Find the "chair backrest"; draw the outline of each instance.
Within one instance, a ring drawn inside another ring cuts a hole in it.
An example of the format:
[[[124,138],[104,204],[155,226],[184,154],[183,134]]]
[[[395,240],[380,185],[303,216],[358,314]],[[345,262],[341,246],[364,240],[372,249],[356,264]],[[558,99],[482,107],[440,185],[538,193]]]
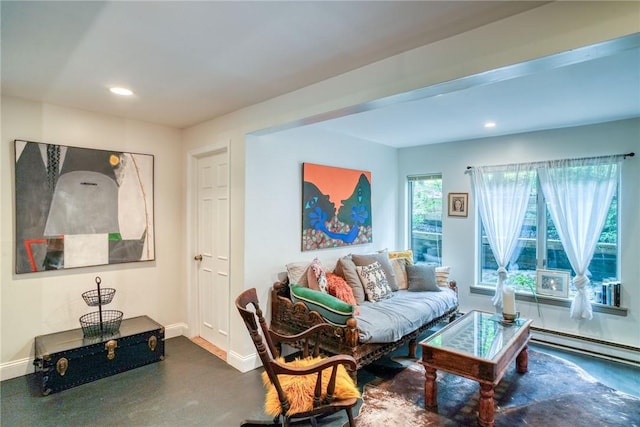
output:
[[[236,306],[248,329],[251,337],[267,374],[270,380],[276,389],[280,401],[284,411],[288,411],[290,405],[287,398],[273,369],[273,361],[279,354],[274,345],[269,330],[258,301],[256,289],[252,288],[245,291],[236,298]],[[247,307],[253,304],[254,312]],[[266,347],[263,341],[263,337],[267,344]],[[260,330],[258,329],[259,324]]]
[[[260,307],[255,287],[245,291],[236,298],[236,306],[247,327],[258,352],[263,363],[270,361],[279,356],[279,354],[272,341],[267,324]],[[263,342],[263,336],[267,343],[267,348]],[[248,308],[249,305],[253,305],[253,311]],[[258,329],[259,324],[260,330]],[[262,335],[260,333],[261,329]]]
[[[260,307],[255,287],[245,291],[236,298],[236,306],[248,329],[268,377],[278,395],[280,415],[284,416],[286,420],[293,417],[305,417],[336,412],[343,409],[348,413],[350,427],[354,425],[351,409],[356,404],[358,395],[357,389],[347,397],[336,397],[335,393],[339,368],[343,369],[342,365],[353,371],[357,368],[356,360],[352,356],[344,355],[336,355],[317,361],[320,353],[320,334],[332,333],[333,327],[327,323],[319,323],[300,333],[293,335],[283,335],[271,330],[267,324]],[[304,380],[314,378],[315,386],[312,395],[307,396],[312,400],[312,407],[301,408],[299,402],[299,396],[293,396],[294,401],[298,404],[290,415],[291,404],[279,380],[279,374],[298,376]],[[303,358],[313,357],[311,366],[306,367],[293,367],[277,359],[280,353],[278,348],[283,342],[301,350]],[[326,386],[323,386],[324,372],[328,374]],[[342,391],[342,396],[350,393]],[[283,424],[288,426],[288,421]]]

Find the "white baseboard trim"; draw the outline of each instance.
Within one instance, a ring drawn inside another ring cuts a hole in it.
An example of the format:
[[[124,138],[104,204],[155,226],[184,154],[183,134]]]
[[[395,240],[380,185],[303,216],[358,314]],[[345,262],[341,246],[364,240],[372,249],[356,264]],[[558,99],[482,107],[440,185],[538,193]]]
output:
[[[174,338],[180,336],[188,336],[189,326],[185,323],[177,323],[165,327],[165,339]]]
[[[34,358],[27,358],[4,363],[0,367],[0,381],[2,381],[30,374],[34,372],[34,368],[33,363]]]
[[[531,327],[532,341],[543,345],[548,345],[575,352],[586,354],[600,358],[635,365],[640,365],[640,348],[630,346],[616,343],[583,337],[571,334]]]
[[[261,366],[261,362],[259,358],[256,353],[251,354],[247,356],[243,356],[235,352],[231,351],[227,353],[227,363],[236,369],[243,373],[250,371],[257,368],[257,367]]]
[[[640,365],[640,348],[633,347],[599,340],[594,340],[574,335],[547,330],[532,328],[532,341],[545,345],[549,345],[598,357],[619,362]],[[0,364],[0,381],[7,380],[34,373],[33,356]],[[255,369],[262,365],[256,353],[244,356],[230,350],[227,355],[227,363],[242,373]],[[177,323],[165,327],[165,339],[181,336],[188,336],[189,329],[187,323]]]
[[[33,362],[35,357],[30,357],[0,364],[0,381],[2,381],[30,374],[35,373]],[[169,326],[165,326],[165,339],[172,338],[179,336],[186,335],[188,331],[188,325],[185,323],[178,323]]]

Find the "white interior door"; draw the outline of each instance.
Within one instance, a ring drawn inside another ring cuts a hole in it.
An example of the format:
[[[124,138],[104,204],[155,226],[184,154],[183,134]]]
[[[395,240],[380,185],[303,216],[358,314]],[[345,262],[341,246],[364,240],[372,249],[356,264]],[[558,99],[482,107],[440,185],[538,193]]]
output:
[[[226,152],[221,152],[206,155],[197,159],[197,220],[195,241],[197,247],[194,261],[197,265],[198,318],[198,335],[225,352],[228,350],[229,324],[229,243],[228,162]]]

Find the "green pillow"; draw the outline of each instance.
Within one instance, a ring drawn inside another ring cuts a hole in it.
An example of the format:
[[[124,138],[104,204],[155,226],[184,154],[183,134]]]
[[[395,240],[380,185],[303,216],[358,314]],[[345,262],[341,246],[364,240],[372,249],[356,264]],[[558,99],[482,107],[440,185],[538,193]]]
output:
[[[329,294],[294,284],[290,284],[290,289],[293,303],[302,302],[312,311],[316,311],[329,323],[338,326],[344,326],[349,318],[353,317],[354,306],[343,301]]]

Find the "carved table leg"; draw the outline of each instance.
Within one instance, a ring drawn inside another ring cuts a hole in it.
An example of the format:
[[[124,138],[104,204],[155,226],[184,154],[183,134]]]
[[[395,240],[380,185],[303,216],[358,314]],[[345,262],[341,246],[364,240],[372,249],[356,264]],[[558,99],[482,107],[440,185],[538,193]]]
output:
[[[425,402],[425,406],[428,408],[437,408],[437,381],[436,383],[437,376],[436,369],[426,366],[425,367],[425,384],[424,388]]]
[[[526,373],[528,370],[528,355],[527,346],[525,346],[521,352],[517,355],[516,360],[516,371],[519,373]]]
[[[416,358],[417,340],[415,339],[413,339],[409,341],[408,346],[409,351],[408,356],[410,358]]]
[[[479,411],[478,416],[478,422],[480,426],[485,427],[494,427],[495,406],[494,403],[494,388],[492,384],[487,384],[481,383],[480,386]]]

